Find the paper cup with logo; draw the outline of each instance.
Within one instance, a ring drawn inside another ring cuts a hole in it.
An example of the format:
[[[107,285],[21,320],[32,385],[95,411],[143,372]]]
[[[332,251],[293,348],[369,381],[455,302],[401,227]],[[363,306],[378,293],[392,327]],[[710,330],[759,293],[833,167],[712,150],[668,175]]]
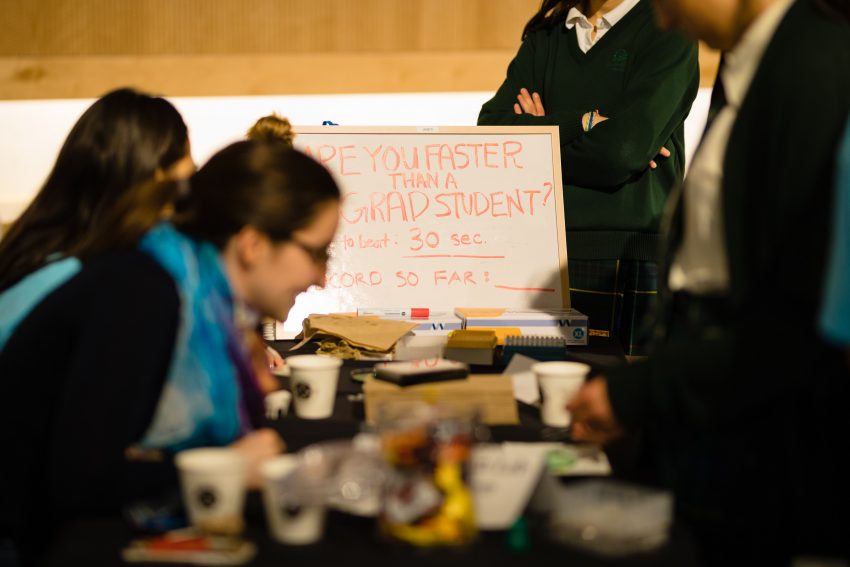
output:
[[[299,466],[299,458],[293,455],[280,455],[261,464],[260,470],[263,480],[263,497],[268,527],[273,538],[282,543],[292,545],[308,545],[320,540],[323,535],[326,511],[323,506],[299,501],[283,489],[282,480]]]
[[[239,534],[243,528],[243,508],[245,496],[247,464],[243,456],[236,450],[229,448],[200,448],[182,451],[176,455],[175,461],[180,474],[183,499],[191,523],[202,531],[221,534]]]
[[[295,412],[299,417],[309,419],[319,419],[331,417],[333,411],[339,373],[339,369],[342,364],[340,359],[326,356],[314,355],[299,355],[286,358],[286,362],[290,369],[290,380]]]
[[[541,418],[544,424],[553,427],[568,427],[571,422],[571,417],[565,406],[581,387],[590,371],[590,366],[582,363],[562,361],[551,361],[534,364],[532,368],[540,387],[542,396],[541,411]]]

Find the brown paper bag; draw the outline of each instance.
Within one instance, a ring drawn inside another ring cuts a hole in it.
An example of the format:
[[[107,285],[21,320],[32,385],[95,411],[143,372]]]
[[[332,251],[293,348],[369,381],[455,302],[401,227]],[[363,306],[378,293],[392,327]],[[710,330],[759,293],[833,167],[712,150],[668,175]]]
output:
[[[355,347],[378,352],[389,352],[400,338],[416,327],[417,323],[340,315],[336,314],[324,315],[313,314],[303,321],[303,339],[291,349],[298,349],[320,333],[340,338]]]

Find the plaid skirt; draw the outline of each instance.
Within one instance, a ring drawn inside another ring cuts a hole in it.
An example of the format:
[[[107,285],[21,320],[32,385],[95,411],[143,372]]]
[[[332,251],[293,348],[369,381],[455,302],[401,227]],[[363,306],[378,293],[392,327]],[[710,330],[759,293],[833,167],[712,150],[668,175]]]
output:
[[[588,336],[615,337],[619,339],[626,355],[646,355],[651,334],[649,327],[652,315],[657,303],[658,268],[656,262],[620,259],[610,260],[570,260],[568,264],[571,306],[588,316]]]

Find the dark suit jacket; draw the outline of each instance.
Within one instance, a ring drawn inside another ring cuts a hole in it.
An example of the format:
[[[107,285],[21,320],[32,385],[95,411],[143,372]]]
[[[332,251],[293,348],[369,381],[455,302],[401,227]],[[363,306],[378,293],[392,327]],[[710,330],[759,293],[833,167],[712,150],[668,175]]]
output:
[[[659,327],[660,343],[645,362],[607,372],[609,394],[614,413],[625,427],[646,432],[648,454],[659,482],[675,491],[679,512],[715,540],[737,541],[751,552],[765,541],[780,541],[772,547],[778,557],[802,550],[847,547],[847,508],[835,500],[848,495],[843,471],[837,470],[838,446],[847,444],[848,377],[839,353],[819,341],[816,324],[828,247],[836,151],[850,108],[850,27],[822,15],[809,0],[798,0],[783,19],[767,48],[733,126],[724,161],[723,210],[731,290],[721,298],[676,306],[668,292]],[[680,239],[680,217],[673,217],[668,249],[674,252]]]

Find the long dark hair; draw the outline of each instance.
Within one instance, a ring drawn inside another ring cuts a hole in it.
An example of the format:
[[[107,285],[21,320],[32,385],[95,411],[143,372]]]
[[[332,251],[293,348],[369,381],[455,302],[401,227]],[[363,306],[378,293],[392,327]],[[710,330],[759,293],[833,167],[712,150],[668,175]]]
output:
[[[295,232],[310,225],[322,205],[340,199],[340,189],[327,169],[310,157],[278,140],[265,141],[249,140],[235,143],[218,152],[188,180],[148,184],[145,188],[127,195],[116,209],[107,238],[89,243],[76,253],[83,258],[136,244],[145,233],[162,220],[162,209],[174,202],[174,211],[171,221],[182,232],[199,240],[209,241],[220,249],[245,226],[252,226],[277,242],[288,241]]]
[[[154,177],[156,169],[165,170],[186,155],[188,140],[187,128],[179,113],[167,100],[124,88],[107,93],[86,110],[71,130],[60,151],[53,169],[35,198],[0,241],[0,290],[6,289],[26,275],[42,266],[52,254],[67,254],[82,242],[98,238],[111,209],[125,192]]]
[[[523,30],[522,35],[523,40],[532,32],[542,29],[546,29],[565,21],[570,8],[577,6],[582,4],[582,0],[543,0],[540,8],[536,14],[528,21]]]

